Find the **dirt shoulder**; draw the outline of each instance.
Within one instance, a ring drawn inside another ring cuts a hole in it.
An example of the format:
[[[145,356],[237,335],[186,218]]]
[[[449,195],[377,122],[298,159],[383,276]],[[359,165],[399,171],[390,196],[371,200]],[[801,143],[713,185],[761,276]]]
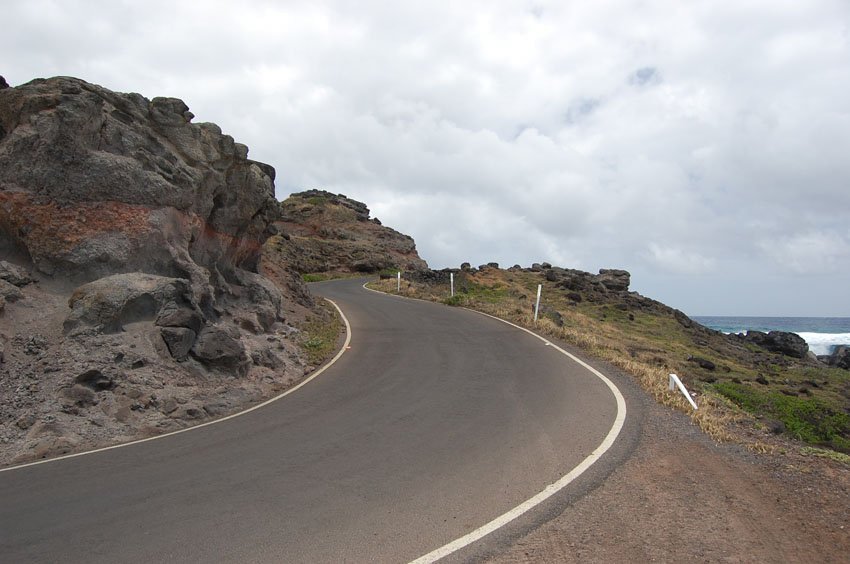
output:
[[[561,514],[519,539],[489,562],[507,563],[550,562],[846,562],[850,549],[850,466],[827,459],[800,455],[790,445],[785,454],[756,454],[736,445],[712,443],[687,417],[647,398],[646,411],[634,453],[594,490],[565,509]]]

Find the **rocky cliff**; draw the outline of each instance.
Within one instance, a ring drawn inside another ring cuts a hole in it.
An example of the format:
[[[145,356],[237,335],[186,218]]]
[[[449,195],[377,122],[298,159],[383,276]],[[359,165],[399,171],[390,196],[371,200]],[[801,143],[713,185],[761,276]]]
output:
[[[0,328],[0,463],[62,453],[104,442],[166,431],[234,409],[283,387],[304,374],[305,362],[297,346],[296,320],[320,314],[299,276],[282,263],[273,273],[276,283],[259,273],[262,245],[275,230],[281,207],[274,197],[274,168],[247,158],[248,149],[210,123],[191,123],[194,117],[182,100],[117,93],[75,78],[57,77],[0,90]]]
[[[303,273],[372,273],[391,268],[414,271],[427,269],[427,264],[419,256],[412,238],[382,225],[378,219],[370,217],[370,211],[366,205],[343,195],[320,190],[310,190],[290,195],[281,205],[281,219],[274,223],[280,234],[270,239],[267,245],[267,252],[288,264],[297,271]]]

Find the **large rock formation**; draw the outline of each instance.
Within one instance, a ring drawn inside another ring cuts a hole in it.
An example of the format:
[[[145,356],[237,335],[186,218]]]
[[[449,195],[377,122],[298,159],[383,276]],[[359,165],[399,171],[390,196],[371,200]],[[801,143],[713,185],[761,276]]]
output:
[[[284,387],[304,374],[306,362],[298,347],[293,319],[316,314],[315,304],[300,279],[286,264],[278,264],[273,273],[278,285],[259,273],[263,243],[274,232],[281,206],[274,198],[274,168],[247,159],[248,149],[210,123],[192,124],[193,116],[182,100],[116,93],[78,79],[58,77],[0,90],[0,313],[5,321],[0,329],[0,465],[14,458],[52,455],[114,439],[170,430],[241,406]]]
[[[267,246],[270,254],[274,253],[300,273],[335,272],[353,272],[372,273],[391,268],[413,271],[427,269],[427,264],[418,255],[413,239],[381,224],[376,218],[370,218],[370,210],[366,205],[343,195],[320,190],[310,190],[293,194],[282,203],[282,219],[275,226],[283,233],[270,240]]]
[[[25,255],[41,273],[88,281],[113,273],[139,271],[189,279],[201,295],[211,279],[215,286],[220,276],[229,279],[236,267],[255,271],[260,249],[279,210],[273,191],[274,169],[247,159],[248,149],[210,123],[192,124],[188,106],[176,98],[147,99],[137,94],[119,94],[77,79],[61,77],[32,82],[0,93],[0,253]]]

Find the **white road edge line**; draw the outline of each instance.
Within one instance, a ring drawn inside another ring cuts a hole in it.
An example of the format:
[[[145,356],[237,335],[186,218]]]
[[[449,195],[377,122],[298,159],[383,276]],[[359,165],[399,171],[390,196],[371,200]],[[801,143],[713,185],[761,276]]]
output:
[[[542,503],[562,490],[581,475],[610,449],[621,431],[625,421],[627,411],[625,401],[621,393],[614,383],[600,372],[582,360],[543,337],[530,330],[503,319],[478,311],[468,310],[494,319],[507,324],[525,332],[540,340],[547,346],[552,347],[589,371],[603,381],[614,395],[617,405],[617,414],[611,428],[601,444],[578,465],[565,475],[531,498],[480,527],[465,535],[410,562],[410,564],[430,564],[448,556],[468,546],[504,526]],[[369,288],[364,284],[364,289],[390,296],[394,295]],[[403,296],[396,296],[408,299],[416,299]]]
[[[295,386],[278,395],[252,407],[225,417],[201,424],[156,436],[96,449],[18,465],[5,468],[0,468],[0,472],[4,472],[63,460],[130,446],[146,442],[152,441],[195,430],[220,423],[246,414],[259,409],[293,393],[313,380],[338,361],[348,348],[351,341],[352,333],[349,321],[339,306],[332,299],[324,298],[327,302],[333,305],[340,315],[346,327],[346,336],[344,344],[334,357],[315,371],[307,378]]]
[[[531,498],[475,530],[435,550],[412,561],[411,564],[425,564],[435,562],[481,539],[529,511],[562,490],[588,469],[612,447],[624,424],[626,415],[626,406],[624,398],[614,383],[600,372],[580,359],[555,344],[527,329],[505,320],[485,313],[475,312],[505,323],[532,335],[558,351],[585,368],[604,382],[615,397],[617,405],[617,414],[612,427],[600,445],[578,465],[565,475]]]

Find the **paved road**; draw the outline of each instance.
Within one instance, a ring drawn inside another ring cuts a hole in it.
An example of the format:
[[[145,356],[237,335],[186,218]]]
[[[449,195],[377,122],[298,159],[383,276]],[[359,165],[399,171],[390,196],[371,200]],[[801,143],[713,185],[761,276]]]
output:
[[[182,562],[193,561],[267,562],[402,562],[414,559],[466,533],[525,500],[571,470],[603,441],[617,415],[611,391],[597,378],[535,338],[505,324],[466,310],[379,295],[360,288],[361,281],[335,281],[314,286],[314,291],[334,299],[350,319],[353,332],[351,347],[330,369],[293,394],[246,415],[197,430],[123,448],[0,473],[0,562]]]

